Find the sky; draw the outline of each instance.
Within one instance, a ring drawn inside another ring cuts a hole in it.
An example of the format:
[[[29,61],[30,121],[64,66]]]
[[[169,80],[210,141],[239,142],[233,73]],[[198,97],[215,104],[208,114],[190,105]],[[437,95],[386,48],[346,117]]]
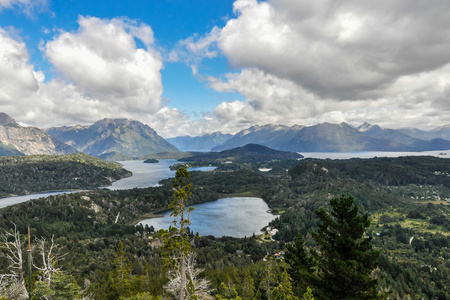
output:
[[[276,124],[309,126],[325,122],[334,123],[346,122],[355,126],[366,122],[388,128],[414,127],[425,130],[450,124],[450,1],[393,0],[389,1],[357,0],[270,0],[266,1],[246,0],[140,0],[126,1],[104,0],[0,0],[0,112],[5,112],[22,125],[42,128],[91,124],[103,118],[126,118],[138,120],[150,126],[165,138],[184,135],[194,136],[213,132],[234,133],[254,125]]]

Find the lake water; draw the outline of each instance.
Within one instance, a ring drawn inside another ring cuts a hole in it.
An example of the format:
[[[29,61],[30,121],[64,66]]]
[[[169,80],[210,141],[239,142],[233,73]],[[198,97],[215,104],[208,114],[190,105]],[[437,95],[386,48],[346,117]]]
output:
[[[168,168],[172,165],[179,163],[175,160],[161,160],[157,163],[144,163],[143,160],[137,160],[133,161],[120,161],[124,168],[132,172],[133,176],[116,181],[112,185],[106,188],[113,190],[119,190],[135,188],[143,188],[157,186],[159,181],[163,179],[174,177],[176,171],[172,171]]]
[[[159,181],[163,179],[174,177],[176,171],[171,171],[169,167],[178,162],[175,160],[160,160],[159,163],[144,163],[143,160],[138,160],[134,161],[124,161],[120,162],[125,168],[133,173],[133,176],[114,182],[111,186],[107,187],[112,190],[117,190],[137,188],[143,188],[157,186]],[[31,194],[27,195],[3,198],[0,198],[0,208],[1,208],[35,199],[60,194],[77,192],[75,191],[57,191],[53,192]],[[206,171],[213,170],[215,167],[201,167],[199,168],[194,168],[188,170],[190,171]]]
[[[412,152],[394,152],[374,151],[352,152],[298,152],[306,158],[329,159],[339,159],[362,158],[387,157],[415,156],[432,156],[444,158],[450,158],[450,150],[444,151],[434,151]]]
[[[24,202],[34,199],[38,199],[40,198],[47,197],[55,195],[62,194],[72,193],[74,191],[54,191],[56,192],[39,193],[12,197],[0,198],[0,209],[5,207]]]
[[[195,209],[191,214],[190,219],[192,224],[190,228],[192,232],[198,233],[202,236],[212,235],[217,237],[226,236],[239,237],[250,236],[254,233],[258,235],[263,227],[267,226],[269,222],[278,217],[267,212],[269,208],[265,202],[260,198],[244,197],[238,198],[224,198],[216,201],[193,205]],[[144,225],[153,226],[156,230],[163,229],[167,229],[172,225],[173,217],[170,217],[171,210],[160,214],[164,217],[147,219],[139,222]]]

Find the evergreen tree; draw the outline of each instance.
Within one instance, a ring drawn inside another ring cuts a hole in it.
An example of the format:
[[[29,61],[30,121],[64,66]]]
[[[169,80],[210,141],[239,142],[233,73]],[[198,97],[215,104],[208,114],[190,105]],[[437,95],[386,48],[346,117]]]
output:
[[[250,274],[249,270],[248,269],[245,273],[245,277],[243,278],[242,291],[241,295],[243,299],[254,299],[254,291],[255,293],[254,281]]]
[[[180,167],[176,172],[173,186],[174,190],[173,201],[169,204],[169,208],[173,210],[170,216],[174,217],[173,226],[170,226],[169,231],[164,235],[165,243],[165,250],[170,253],[172,257],[166,261],[171,272],[175,272],[179,274],[177,281],[178,289],[174,291],[179,300],[185,300],[187,282],[186,271],[186,259],[190,248],[188,227],[191,223],[189,218],[190,214],[194,209],[193,207],[186,208],[186,203],[191,194],[190,189],[192,185],[190,182],[190,174],[185,167]]]
[[[314,263],[312,258],[305,249],[303,236],[299,234],[292,243],[286,245],[285,260],[290,266],[288,272],[294,283],[294,289],[298,295],[304,292],[307,288],[307,283],[311,280],[313,272],[313,267]]]
[[[72,275],[66,274],[61,273],[63,272],[59,272],[54,274],[50,285],[43,281],[39,281],[35,282],[35,286],[33,292],[33,299],[61,300],[68,299],[83,299],[83,297],[80,293],[81,289],[75,280]]]
[[[292,290],[291,284],[290,282],[290,278],[287,272],[285,271],[284,270],[280,283],[273,290],[271,299],[274,300],[298,300],[299,298],[295,296]]]
[[[298,274],[304,274],[304,270],[309,268],[308,262],[314,262],[314,273],[309,273],[304,279],[308,284],[315,287],[315,291],[321,299],[375,299],[377,294],[377,281],[371,277],[371,273],[377,265],[379,252],[374,250],[371,243],[371,237],[364,237],[364,232],[370,224],[367,214],[363,216],[358,215],[358,209],[352,196],[346,197],[344,195],[339,198],[333,198],[329,201],[333,209],[331,214],[320,208],[316,212],[321,222],[317,232],[312,234],[319,251],[311,250],[311,256],[305,254],[304,248],[300,242],[297,246],[288,248],[287,252],[298,260],[288,259],[292,267],[300,270]],[[295,262],[302,262],[305,264],[299,266]]]
[[[121,297],[130,296],[132,293],[132,278],[131,273],[132,267],[131,262],[129,262],[125,255],[123,243],[120,240],[118,247],[115,258],[112,264],[113,269],[108,280],[108,288],[106,293],[107,299],[118,299]]]
[[[313,297],[312,289],[308,286],[306,291],[303,296],[303,299],[306,300],[314,300],[314,295]]]

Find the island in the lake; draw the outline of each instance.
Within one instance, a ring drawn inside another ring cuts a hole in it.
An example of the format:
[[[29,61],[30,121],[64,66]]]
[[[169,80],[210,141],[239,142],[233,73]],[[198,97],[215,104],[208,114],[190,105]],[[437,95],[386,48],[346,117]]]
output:
[[[144,163],[158,163],[160,162],[156,159],[149,158],[149,159],[144,160]]]

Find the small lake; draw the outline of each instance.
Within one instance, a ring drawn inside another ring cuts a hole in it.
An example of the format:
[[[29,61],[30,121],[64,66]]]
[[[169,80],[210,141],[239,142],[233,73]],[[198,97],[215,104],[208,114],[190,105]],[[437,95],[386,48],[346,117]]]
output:
[[[216,237],[228,236],[239,237],[252,236],[254,232],[257,235],[261,233],[260,230],[278,216],[268,213],[269,208],[262,198],[244,197],[238,197],[236,198],[224,198],[216,201],[193,205],[195,209],[191,214],[190,219],[192,224],[190,228],[192,232],[198,233],[202,236],[212,235]],[[170,215],[171,211],[162,212],[163,217],[147,219],[139,222],[144,225],[153,226],[155,230],[164,229],[168,229],[174,219]]]

